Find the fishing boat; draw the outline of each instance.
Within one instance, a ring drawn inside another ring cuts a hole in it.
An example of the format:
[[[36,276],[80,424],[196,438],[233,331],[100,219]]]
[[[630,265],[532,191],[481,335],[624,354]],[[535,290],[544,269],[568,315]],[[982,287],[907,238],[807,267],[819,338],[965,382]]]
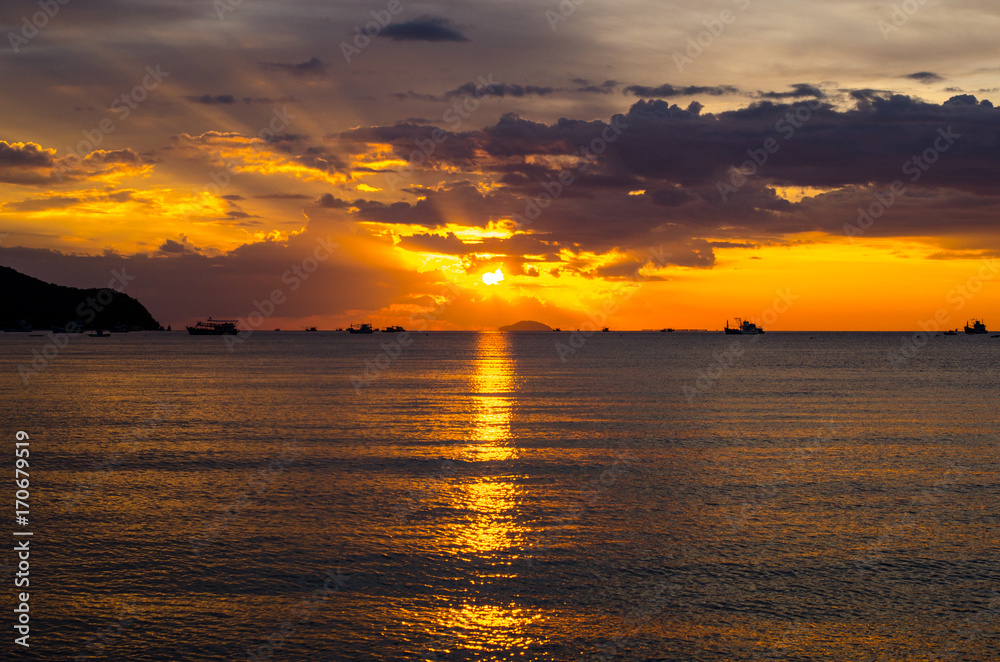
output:
[[[672,328],[664,328],[660,330],[660,332],[665,333],[670,333],[676,331]]]
[[[604,332],[609,332],[609,327],[602,327],[601,331]]]
[[[5,333],[24,332],[26,333],[34,331],[34,327],[25,320],[21,320],[17,322],[17,326],[7,327],[3,329]]]
[[[945,330],[942,335],[947,336],[954,336],[958,335],[958,334],[957,330]]]
[[[374,329],[370,323],[362,323],[358,324],[351,324],[349,328],[348,327],[348,332],[352,334],[370,334],[374,333]]]
[[[240,332],[236,325],[239,320],[215,320],[209,317],[207,322],[198,321],[196,325],[186,327],[190,335],[236,335]]]
[[[967,323],[964,328],[965,334],[987,334],[988,332],[984,323],[980,320],[973,320],[973,325],[971,328]]]
[[[764,329],[751,322],[738,317],[734,318],[736,322],[736,327],[730,327],[728,320],[726,321],[725,333],[731,335],[755,335],[764,333]]]
[[[381,331],[384,333],[392,333],[405,332],[404,327],[396,325],[397,326],[388,326]]]
[[[313,326],[311,327],[305,327],[305,331],[308,332],[315,332],[317,331],[317,327]]]

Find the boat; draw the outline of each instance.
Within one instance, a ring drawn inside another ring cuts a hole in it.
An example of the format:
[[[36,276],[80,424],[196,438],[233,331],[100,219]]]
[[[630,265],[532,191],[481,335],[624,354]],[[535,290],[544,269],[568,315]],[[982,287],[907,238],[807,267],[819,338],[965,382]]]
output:
[[[728,320],[726,321],[725,333],[731,335],[752,335],[763,334],[764,330],[753,322],[747,321],[737,317],[738,318],[734,318],[736,322],[736,327],[730,327]]]
[[[236,335],[240,332],[236,325],[239,320],[215,320],[209,317],[207,322],[198,321],[196,325],[186,327],[190,335]]]
[[[7,333],[22,332],[28,333],[34,331],[34,327],[25,320],[19,320],[16,327],[6,327],[2,330]]]
[[[947,336],[954,336],[958,335],[958,333],[957,329],[955,330],[950,330],[944,331],[942,335]]]
[[[396,325],[397,326],[389,326],[383,329],[382,332],[387,333],[392,333],[405,332],[404,327]]]
[[[600,330],[603,332],[609,332],[609,327],[604,327]]]
[[[317,327],[313,326],[311,327],[305,327],[305,331],[308,332],[315,332],[317,331]]]
[[[973,320],[973,325],[971,328],[967,323],[964,328],[965,334],[987,334],[988,332],[984,323],[980,320]]]
[[[90,337],[97,338],[101,338],[110,337],[111,334],[104,330],[99,330],[96,330],[96,332],[87,334]]]
[[[362,323],[360,324],[351,324],[348,329],[349,333],[356,334],[370,334],[374,333],[374,329],[370,323]]]
[[[672,328],[664,328],[659,331],[661,332],[667,333],[674,332],[674,329]]]

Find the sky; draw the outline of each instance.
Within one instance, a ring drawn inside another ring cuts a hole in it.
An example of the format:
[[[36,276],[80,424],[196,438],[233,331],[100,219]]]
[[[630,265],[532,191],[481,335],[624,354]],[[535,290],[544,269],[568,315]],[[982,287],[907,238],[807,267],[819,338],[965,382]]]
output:
[[[970,318],[999,319],[1000,117],[999,4],[989,0],[870,2],[855,0],[746,0],[473,2],[258,0],[9,0],[0,9],[0,264],[63,286],[101,287],[124,269],[126,293],[140,299],[160,323],[175,328],[209,316],[242,318],[264,328],[339,327],[358,322],[436,329],[492,329],[527,318],[561,328],[718,329],[738,315],[773,330],[907,330],[960,327]]]

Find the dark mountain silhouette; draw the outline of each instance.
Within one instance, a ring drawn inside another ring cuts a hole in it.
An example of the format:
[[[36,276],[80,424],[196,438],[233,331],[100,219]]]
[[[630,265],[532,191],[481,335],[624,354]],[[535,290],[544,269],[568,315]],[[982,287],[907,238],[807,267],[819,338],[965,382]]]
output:
[[[551,327],[539,322],[523,320],[513,324],[499,327],[499,331],[503,332],[514,331],[552,331]]]
[[[86,329],[110,329],[120,325],[133,329],[144,329],[155,330],[161,327],[140,302],[124,293],[108,288],[93,288],[85,289],[56,285],[28,276],[8,267],[0,266],[0,328],[19,328],[23,322],[43,330],[55,327],[65,328],[73,322]]]

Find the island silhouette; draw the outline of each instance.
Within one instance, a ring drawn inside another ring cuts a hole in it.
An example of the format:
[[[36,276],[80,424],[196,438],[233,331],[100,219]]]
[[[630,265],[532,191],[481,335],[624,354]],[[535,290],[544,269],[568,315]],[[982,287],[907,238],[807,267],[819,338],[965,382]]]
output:
[[[515,331],[550,331],[553,329],[546,324],[535,321],[523,320],[510,325],[502,326],[497,329],[502,332]]]
[[[129,330],[155,330],[160,328],[159,324],[138,300],[110,287],[104,288],[79,288],[62,286],[46,282],[19,272],[9,267],[0,266],[0,327],[7,331],[18,331],[78,328],[76,329],[111,329],[123,327]]]

